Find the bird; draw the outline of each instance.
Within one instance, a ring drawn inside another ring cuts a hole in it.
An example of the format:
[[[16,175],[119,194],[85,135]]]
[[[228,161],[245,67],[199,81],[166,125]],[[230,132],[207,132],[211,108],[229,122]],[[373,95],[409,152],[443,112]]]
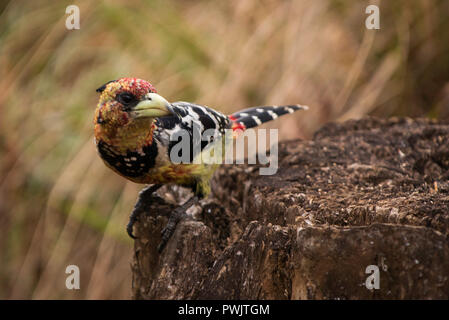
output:
[[[138,198],[130,215],[126,229],[129,236],[134,239],[133,226],[144,210],[145,205],[162,185],[172,184],[191,189],[194,195],[175,209],[169,216],[168,221],[161,234],[161,241],[157,250],[161,253],[174,231],[177,224],[188,209],[210,193],[210,181],[219,164],[193,161],[207,150],[226,140],[226,132],[240,132],[254,127],[283,115],[292,113],[298,110],[308,110],[306,105],[262,106],[250,108],[227,115],[206,106],[182,101],[169,103],[163,96],[158,94],[154,86],[146,80],[129,77],[123,77],[106,83],[96,90],[100,95],[94,117],[94,141],[99,155],[105,165],[121,176],[133,182],[146,185],[139,193]],[[200,142],[199,148],[189,148],[187,156],[189,161],[174,161],[172,156],[177,144],[182,138],[182,132],[192,137],[196,129],[198,133],[211,132],[211,138]],[[172,138],[178,135],[178,139]]]

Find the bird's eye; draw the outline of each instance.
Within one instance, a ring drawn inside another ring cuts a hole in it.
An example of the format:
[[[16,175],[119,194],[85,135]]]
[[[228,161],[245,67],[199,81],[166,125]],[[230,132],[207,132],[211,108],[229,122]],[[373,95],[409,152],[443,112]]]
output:
[[[118,93],[116,100],[118,101],[124,105],[128,105],[132,103],[136,100],[135,96],[132,94],[127,92],[123,92],[119,94]]]

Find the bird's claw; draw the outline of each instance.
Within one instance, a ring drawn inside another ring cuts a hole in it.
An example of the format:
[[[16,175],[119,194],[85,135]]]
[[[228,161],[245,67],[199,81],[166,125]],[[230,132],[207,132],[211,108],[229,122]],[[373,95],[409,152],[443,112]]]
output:
[[[129,222],[126,228],[127,233],[131,238],[135,240],[136,239],[137,239],[136,235],[135,237],[133,233],[133,228],[135,221],[129,221]]]
[[[133,232],[133,228],[135,223],[138,219],[139,215],[145,210],[145,206],[144,202],[150,200],[154,192],[156,192],[158,188],[159,189],[161,185],[157,184],[155,184],[146,187],[139,192],[139,196],[137,201],[132,212],[131,213],[126,229],[128,235],[133,239],[137,239],[139,237],[134,236]]]
[[[167,224],[166,228],[165,226],[161,232],[161,237],[162,237],[161,241],[158,246],[158,251],[160,254],[165,247],[175,230],[175,227],[169,227]]]
[[[161,232],[161,236],[162,238],[160,243],[157,248],[159,253],[161,253],[164,248],[175,231],[176,229],[177,224],[181,218],[185,211],[183,207],[177,207],[171,214],[168,221],[167,225],[163,228]]]

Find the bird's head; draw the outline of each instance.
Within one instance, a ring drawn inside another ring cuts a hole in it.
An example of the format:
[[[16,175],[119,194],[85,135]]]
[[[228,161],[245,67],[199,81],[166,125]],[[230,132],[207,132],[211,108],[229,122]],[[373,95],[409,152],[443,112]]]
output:
[[[175,114],[169,102],[164,98],[156,93],[156,89],[148,82],[144,80],[135,78],[121,78],[121,79],[110,81],[105,84],[96,90],[101,94],[97,107],[95,115],[95,123],[100,126],[115,127],[115,128],[131,124],[140,120],[145,119],[151,121],[155,118]]]

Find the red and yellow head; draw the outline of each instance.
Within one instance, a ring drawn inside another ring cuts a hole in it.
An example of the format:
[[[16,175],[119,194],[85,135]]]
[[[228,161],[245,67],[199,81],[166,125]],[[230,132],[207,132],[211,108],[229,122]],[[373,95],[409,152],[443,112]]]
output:
[[[135,78],[122,78],[108,82],[96,90],[101,93],[95,115],[95,124],[101,126],[118,127],[127,125],[138,119],[152,119],[163,116],[169,115],[173,113],[170,103],[164,98],[156,93],[156,89],[148,82],[144,80]]]

